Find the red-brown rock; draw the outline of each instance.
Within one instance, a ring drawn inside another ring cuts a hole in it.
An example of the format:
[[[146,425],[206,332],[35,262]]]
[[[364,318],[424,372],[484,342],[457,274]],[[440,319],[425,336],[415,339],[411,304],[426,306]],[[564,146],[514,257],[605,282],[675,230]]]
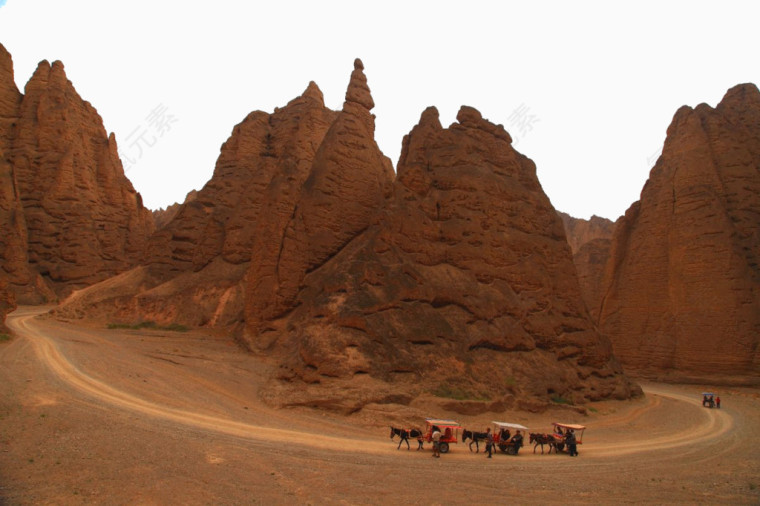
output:
[[[279,219],[259,229],[253,249],[253,261],[248,275],[246,297],[246,330],[255,346],[265,347],[270,344],[267,339],[261,337],[262,322],[273,319],[292,308],[305,274],[318,268],[343,248],[358,234],[367,228],[387,195],[394,177],[391,161],[382,155],[374,139],[374,118],[369,111],[374,105],[363,70],[363,64],[357,59],[348,87],[343,108],[327,132],[315,156],[311,170],[300,192],[289,191],[286,195],[272,197],[269,202],[276,210],[267,212],[268,216],[276,215]],[[297,196],[297,200],[288,199],[288,193]]]
[[[574,255],[577,254],[583,245],[595,239],[611,239],[612,235],[614,231],[615,223],[608,219],[599,217],[595,215],[588,220],[576,218],[562,212],[558,212],[562,220],[569,244]]]
[[[66,295],[75,289],[90,285],[128,269],[142,256],[146,241],[153,228],[152,217],[124,174],[113,135],[107,137],[101,118],[90,104],[82,100],[65,74],[62,63],[42,61],[28,83],[17,110],[17,117],[9,127],[5,123],[3,137],[9,140],[5,158],[11,167],[11,180],[23,206],[29,265],[60,295]],[[0,88],[8,88],[6,70]],[[24,228],[19,216],[15,222],[18,229]],[[5,90],[3,97],[12,96]]]
[[[13,142],[14,130],[19,119],[22,97],[15,84],[11,55],[0,44],[0,229],[0,265],[2,269],[0,276],[5,278],[7,291],[23,303],[32,304],[55,300],[55,295],[47,284],[29,264],[27,230],[27,226],[16,176],[12,163]]]
[[[627,370],[656,375],[689,376],[721,375],[758,377],[760,373],[760,176],[760,94],[753,84],[733,87],[715,109],[703,103],[695,108],[683,107],[676,113],[668,130],[662,155],[652,170],[638,202],[631,206],[616,227],[606,272],[600,310],[600,328],[613,339],[615,352]]]
[[[368,228],[322,265],[305,275],[294,309],[268,326],[284,362],[280,381],[273,384],[270,398],[274,403],[328,406],[351,412],[369,402],[397,402],[427,393],[488,400],[480,404],[481,411],[515,406],[516,396],[548,402],[551,397],[581,402],[609,397],[626,398],[639,390],[626,379],[612,356],[610,342],[596,331],[584,307],[561,221],[538,183],[534,163],[514,150],[504,128],[487,122],[472,108],[462,107],[456,123],[444,130],[433,107],[424,112],[419,123],[404,140],[393,196]]]

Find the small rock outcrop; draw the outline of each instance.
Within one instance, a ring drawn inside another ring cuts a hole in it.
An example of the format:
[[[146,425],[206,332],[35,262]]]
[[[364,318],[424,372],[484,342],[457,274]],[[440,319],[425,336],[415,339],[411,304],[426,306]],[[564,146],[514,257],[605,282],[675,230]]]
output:
[[[662,154],[652,170],[638,202],[634,203],[619,221],[614,235],[604,279],[599,314],[600,328],[612,339],[616,354],[627,370],[659,376],[749,376],[757,378],[760,373],[760,170],[760,94],[754,85],[746,84],[731,88],[716,108],[702,104],[693,109],[685,106],[678,110],[668,130]]]

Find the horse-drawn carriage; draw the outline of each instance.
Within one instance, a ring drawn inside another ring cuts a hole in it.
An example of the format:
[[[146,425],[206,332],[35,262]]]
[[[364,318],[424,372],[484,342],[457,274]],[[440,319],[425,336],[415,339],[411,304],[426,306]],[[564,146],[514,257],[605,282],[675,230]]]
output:
[[[703,392],[702,395],[703,398],[702,403],[703,407],[713,408],[716,407],[716,397],[717,399],[717,407],[720,408],[720,398],[716,396],[713,392]]]
[[[554,422],[552,424],[554,428],[552,435],[555,440],[554,445],[556,454],[557,451],[570,451],[566,448],[567,444],[567,437],[570,432],[572,432],[574,436],[576,445],[582,444],[583,435],[586,427],[578,424],[569,424]]]
[[[453,420],[449,420],[430,418],[426,418],[426,428],[422,438],[423,441],[429,442],[433,442],[433,434],[437,429],[441,434],[439,441],[439,449],[440,453],[447,453],[449,450],[449,445],[452,443],[457,443],[459,432],[462,428],[459,423]]]
[[[523,445],[523,435],[528,433],[529,429],[523,425],[503,422],[493,421],[494,444],[504,453],[511,455],[517,455],[520,449]],[[515,431],[513,435],[511,431]]]

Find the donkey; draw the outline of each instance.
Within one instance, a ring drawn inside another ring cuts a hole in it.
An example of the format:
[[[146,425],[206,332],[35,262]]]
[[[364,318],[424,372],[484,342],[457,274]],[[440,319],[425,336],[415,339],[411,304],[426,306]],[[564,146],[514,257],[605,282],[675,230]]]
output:
[[[463,430],[462,435],[462,443],[466,442],[467,439],[471,439],[469,446],[470,451],[472,451],[472,444],[475,443],[476,445],[476,453],[480,452],[479,451],[479,441],[486,441],[489,433],[483,432],[475,432],[467,430]]]
[[[408,451],[410,450],[409,437],[413,437],[417,439],[418,443],[417,451],[423,449],[423,442],[422,437],[423,433],[417,429],[409,429],[397,428],[390,426],[390,438],[392,441],[395,436],[399,436],[400,440],[397,449],[400,449],[402,443],[406,442]]]
[[[548,445],[549,447],[548,453],[550,454],[553,447],[556,455],[557,451],[557,441],[553,435],[549,434],[534,433],[530,433],[529,441],[534,444],[534,454],[536,451],[536,449],[540,444],[542,449],[542,454],[544,454],[544,445]]]

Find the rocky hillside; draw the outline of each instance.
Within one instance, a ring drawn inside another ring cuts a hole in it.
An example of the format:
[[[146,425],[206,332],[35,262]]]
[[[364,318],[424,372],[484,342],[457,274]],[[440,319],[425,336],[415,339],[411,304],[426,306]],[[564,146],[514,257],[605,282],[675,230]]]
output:
[[[374,402],[410,402],[419,395],[442,395],[462,410],[502,410],[510,406],[537,409],[552,402],[579,402],[610,397],[626,398],[640,391],[625,378],[611,353],[610,342],[596,332],[583,304],[562,222],[538,183],[533,163],[512,149],[508,133],[484,120],[476,110],[462,107],[457,124],[443,130],[434,109],[426,110],[419,125],[405,138],[397,179],[374,139],[373,101],[361,61],[355,61],[342,111],[327,110],[318,87],[311,82],[303,95],[271,114],[256,111],[235,127],[221,151],[213,177],[193,200],[180,206],[174,218],[151,237],[144,265],[74,294],[56,312],[61,317],[93,316],[129,322],[142,319],[224,328],[236,333],[248,349],[274,357],[282,366],[269,388],[269,401],[281,405],[308,404],[352,411]]]
[[[68,79],[60,62],[41,62],[21,95],[15,87],[10,55],[1,47],[0,54],[0,147],[3,153],[0,168],[0,220],[9,232],[2,240],[2,266],[8,277],[8,287],[17,295],[19,303],[36,303],[68,295],[72,291],[104,280],[128,269],[141,259],[147,240],[153,229],[152,217],[124,174],[113,135],[107,136],[102,120],[94,108],[80,97]]]
[[[746,84],[731,88],[716,108],[703,104],[679,109],[669,126],[662,154],[652,170],[638,202],[632,205],[617,225],[605,274],[599,316],[600,327],[613,341],[615,352],[627,370],[663,376],[741,375],[757,377],[760,373],[760,173],[760,94],[754,85]]]
[[[351,412],[371,402],[405,402],[427,393],[464,400],[450,402],[449,407],[468,412],[542,405],[552,399],[579,402],[612,397],[624,399],[639,391],[622,374],[607,339],[598,333],[584,308],[561,221],[537,181],[534,163],[514,150],[504,128],[488,123],[474,108],[462,107],[456,124],[444,130],[433,107],[424,112],[419,123],[405,139],[392,194],[370,226],[322,265],[305,276],[294,308],[249,337],[277,349],[283,358],[279,380],[270,391],[273,403],[329,406]]]

